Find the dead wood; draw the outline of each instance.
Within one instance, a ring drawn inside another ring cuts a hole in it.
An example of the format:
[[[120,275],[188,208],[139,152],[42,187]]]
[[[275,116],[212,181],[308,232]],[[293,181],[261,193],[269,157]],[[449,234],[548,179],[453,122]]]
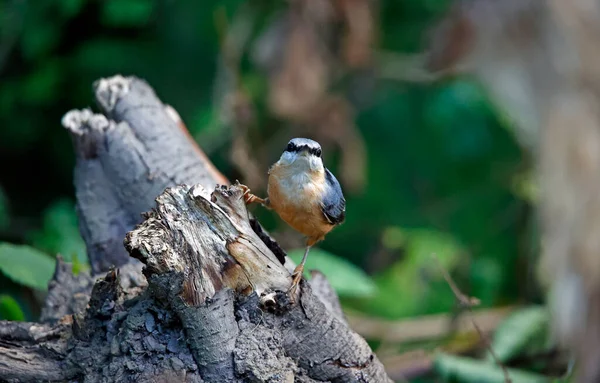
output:
[[[0,381],[17,382],[59,381],[89,382],[392,382],[364,339],[348,327],[333,289],[322,275],[316,273],[311,283],[303,281],[294,304],[286,293],[291,281],[286,254],[247,212],[239,186],[214,186],[228,184],[190,139],[175,112],[161,103],[148,85],[138,79],[117,77],[96,82],[96,97],[104,114],[100,115],[87,110],[69,112],[62,122],[72,134],[77,158],[75,182],[81,232],[87,244],[93,274],[72,275],[70,266],[59,260],[40,323],[0,322]]]
[[[116,76],[109,79],[101,79],[94,84],[96,100],[104,114],[93,114],[90,109],[70,111],[63,119],[63,124],[72,136],[77,161],[74,174],[80,229],[86,243],[93,272],[106,272],[111,265],[119,266],[132,261],[122,245],[125,234],[141,221],[141,213],[149,210],[154,205],[154,200],[166,187],[178,184],[199,185],[211,187],[218,183],[227,184],[226,178],[219,173],[190,138],[188,133],[175,111],[160,101],[150,86],[141,80]]]

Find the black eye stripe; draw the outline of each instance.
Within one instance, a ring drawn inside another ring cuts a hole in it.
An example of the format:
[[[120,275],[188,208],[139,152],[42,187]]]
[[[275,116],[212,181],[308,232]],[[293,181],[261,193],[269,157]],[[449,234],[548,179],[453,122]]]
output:
[[[308,149],[309,153],[310,153],[318,157],[321,157],[322,152],[321,148],[315,147],[310,147],[307,145],[302,145],[298,146],[293,143],[288,143],[288,146],[287,146],[285,151],[290,152],[299,152],[305,149]]]

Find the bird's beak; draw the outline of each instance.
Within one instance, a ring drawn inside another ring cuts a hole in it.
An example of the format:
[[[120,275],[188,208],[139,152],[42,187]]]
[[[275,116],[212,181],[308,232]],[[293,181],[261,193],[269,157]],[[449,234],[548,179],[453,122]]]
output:
[[[299,155],[306,157],[308,157],[310,153],[308,148],[302,148],[300,152],[299,151]]]

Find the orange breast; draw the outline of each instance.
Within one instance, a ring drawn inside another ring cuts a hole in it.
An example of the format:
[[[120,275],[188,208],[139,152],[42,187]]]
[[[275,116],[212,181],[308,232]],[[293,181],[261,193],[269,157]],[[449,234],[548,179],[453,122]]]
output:
[[[300,182],[296,182],[290,179],[290,175],[285,173],[283,169],[275,167],[270,171],[269,177],[268,190],[270,205],[284,221],[297,231],[308,237],[308,244],[311,245],[323,239],[326,234],[333,229],[334,225],[331,225],[326,219],[321,209],[321,196],[324,190],[324,179],[321,183],[318,178],[304,180]]]

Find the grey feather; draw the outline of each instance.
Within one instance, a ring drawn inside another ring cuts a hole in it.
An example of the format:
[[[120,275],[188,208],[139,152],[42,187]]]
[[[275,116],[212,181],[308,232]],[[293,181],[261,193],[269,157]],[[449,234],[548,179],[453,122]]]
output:
[[[287,146],[284,152],[295,152],[297,153],[306,150],[311,154],[317,157],[321,157],[322,153],[321,147],[319,143],[313,140],[305,138],[294,138],[289,141]]]
[[[292,138],[288,143],[288,145],[291,144],[294,146],[299,147],[305,146],[309,148],[320,149],[321,149],[321,147],[319,143],[313,140],[306,138]]]
[[[327,187],[322,199],[322,211],[329,223],[336,225],[342,223],[345,219],[346,202],[340,185],[334,175],[325,167],[325,180]]]

